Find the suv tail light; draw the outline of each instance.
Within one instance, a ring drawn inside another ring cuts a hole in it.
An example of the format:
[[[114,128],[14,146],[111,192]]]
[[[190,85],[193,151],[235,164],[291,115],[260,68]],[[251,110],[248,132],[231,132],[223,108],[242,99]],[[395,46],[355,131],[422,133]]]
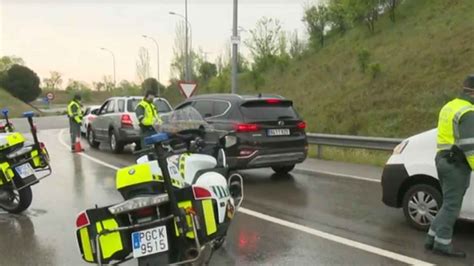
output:
[[[84,211],[79,214],[76,220],[76,228],[79,229],[87,226],[91,224],[90,223],[89,217],[88,217],[86,212]]]
[[[130,128],[133,127],[133,123],[131,118],[129,114],[123,114],[121,117],[121,125],[122,127],[126,127]]]
[[[260,130],[260,129],[259,125],[255,124],[247,124],[243,123],[241,124],[236,124],[234,127],[234,129],[238,132],[255,132]]]
[[[298,123],[297,126],[299,129],[306,129],[306,123],[303,121],[302,121]]]

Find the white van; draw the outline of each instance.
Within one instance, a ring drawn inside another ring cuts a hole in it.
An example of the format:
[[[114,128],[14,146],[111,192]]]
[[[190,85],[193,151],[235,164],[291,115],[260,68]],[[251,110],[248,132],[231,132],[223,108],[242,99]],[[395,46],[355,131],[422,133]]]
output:
[[[383,201],[387,206],[398,208],[403,208],[404,213],[407,220],[411,225],[420,230],[427,230],[438,211],[442,203],[442,195],[434,159],[436,154],[436,143],[437,131],[434,129],[411,137],[405,140],[397,146],[385,166],[382,177]],[[460,216],[463,219],[474,220],[474,185],[467,190],[464,200]]]

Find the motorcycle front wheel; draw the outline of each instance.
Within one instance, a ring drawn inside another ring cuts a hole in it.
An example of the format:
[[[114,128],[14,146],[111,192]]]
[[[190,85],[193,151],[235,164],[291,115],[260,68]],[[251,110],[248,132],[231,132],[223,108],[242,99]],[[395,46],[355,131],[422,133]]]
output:
[[[15,189],[11,188],[9,192],[10,194],[9,199],[0,202],[0,208],[10,213],[18,214],[25,210],[31,205],[32,201],[32,192],[31,187],[26,187],[19,191]],[[23,180],[19,176],[15,176],[13,180],[14,184],[14,187],[18,188],[23,186],[24,184]]]

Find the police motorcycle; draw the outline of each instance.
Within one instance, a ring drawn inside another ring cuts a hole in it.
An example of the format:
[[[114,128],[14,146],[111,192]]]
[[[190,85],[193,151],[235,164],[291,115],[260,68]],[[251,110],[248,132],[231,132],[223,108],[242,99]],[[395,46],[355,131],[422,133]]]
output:
[[[138,158],[137,164],[118,170],[116,174],[116,187],[124,199],[124,202],[101,208],[97,207],[83,211],[77,217],[76,224],[78,245],[83,259],[87,262],[100,264],[107,263],[120,263],[133,259],[138,259],[138,265],[198,265],[205,264],[212,258],[212,253],[222,245],[231,222],[243,199],[243,182],[240,174],[230,174],[226,162],[224,149],[235,145],[238,139],[230,133],[224,133],[212,129],[194,108],[188,107],[172,113],[163,118],[164,122],[160,127],[161,132],[145,139],[145,144],[152,147],[142,151],[142,156]]]
[[[32,193],[31,186],[37,184],[41,179],[45,178],[51,174],[51,168],[49,164],[49,154],[44,144],[38,140],[36,127],[33,122],[34,112],[26,112],[22,115],[28,120],[33,139],[33,143],[27,143],[25,138],[20,132],[14,132],[14,128],[8,118],[8,109],[3,109],[2,113],[6,121],[0,134],[0,209],[12,213],[20,213],[27,209],[31,204],[32,200]]]

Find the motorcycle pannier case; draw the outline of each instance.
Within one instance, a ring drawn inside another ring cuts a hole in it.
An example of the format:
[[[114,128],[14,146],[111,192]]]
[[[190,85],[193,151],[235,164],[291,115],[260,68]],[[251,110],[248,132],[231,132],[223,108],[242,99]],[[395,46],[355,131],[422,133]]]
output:
[[[126,231],[118,231],[105,234],[104,230],[111,231],[119,227],[127,226],[126,218],[123,220],[114,216],[109,212],[108,207],[89,209],[79,214],[77,221],[77,230],[76,232],[79,248],[83,258],[87,262],[94,263],[98,263],[97,256],[96,238],[99,233],[99,244],[102,263],[108,263],[111,261],[120,261],[124,259],[132,252],[131,245],[130,232]]]

